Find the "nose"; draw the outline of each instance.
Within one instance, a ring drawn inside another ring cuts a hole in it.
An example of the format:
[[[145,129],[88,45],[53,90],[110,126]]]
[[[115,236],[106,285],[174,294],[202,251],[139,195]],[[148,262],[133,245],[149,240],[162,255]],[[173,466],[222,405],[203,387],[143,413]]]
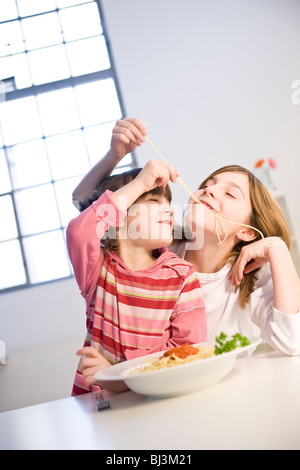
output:
[[[204,195],[210,196],[214,199],[216,199],[216,189],[214,184],[214,186],[210,185],[211,186],[207,186],[202,189]]]
[[[171,217],[174,213],[174,209],[168,204],[163,204],[161,208],[161,212],[166,214],[169,213]]]

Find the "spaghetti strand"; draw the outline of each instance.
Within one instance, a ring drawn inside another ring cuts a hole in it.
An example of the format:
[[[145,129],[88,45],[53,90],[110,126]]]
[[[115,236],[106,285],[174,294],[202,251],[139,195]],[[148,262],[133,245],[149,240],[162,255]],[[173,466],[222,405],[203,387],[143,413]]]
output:
[[[266,243],[263,233],[255,227],[245,224],[228,220],[223,218],[218,215],[216,211],[210,209],[199,200],[188,186],[179,175],[177,180],[195,202],[203,205],[215,215],[216,221],[215,228],[219,243],[221,245],[226,241],[228,237],[228,233],[223,224],[222,221],[228,223],[236,225],[245,227],[255,231],[261,236],[262,240]],[[146,139],[155,151],[165,163],[168,163],[167,159],[166,159],[152,142],[146,135]],[[224,233],[224,237],[222,241],[218,228],[218,223]]]

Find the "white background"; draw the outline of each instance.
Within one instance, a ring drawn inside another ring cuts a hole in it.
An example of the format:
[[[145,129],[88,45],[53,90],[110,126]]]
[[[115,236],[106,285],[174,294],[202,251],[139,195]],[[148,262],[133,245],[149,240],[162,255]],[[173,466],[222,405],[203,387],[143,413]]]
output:
[[[150,122],[149,137],[167,159],[176,167],[187,184],[194,190],[211,171],[228,164],[239,164],[252,169],[256,159],[272,157],[277,161],[278,167],[272,174],[278,189],[287,196],[296,234],[300,232],[299,190],[300,124],[300,106],[292,103],[292,81],[300,79],[300,2],[295,0],[102,0],[107,27],[120,86],[127,115]],[[67,340],[80,345],[85,333],[85,306],[73,278],[0,295],[0,339],[5,340],[9,356],[21,351],[39,356],[40,373],[52,357],[51,348],[66,341],[67,353],[56,363],[58,379],[50,399],[67,395],[71,386],[62,388],[59,378],[69,374],[72,378],[77,360],[67,345]],[[14,369],[12,360],[5,367],[7,394],[11,388],[12,374],[17,388],[21,370]],[[148,159],[156,156],[147,142],[136,154],[139,166],[143,166]],[[172,185],[174,203],[184,204],[189,198],[179,184]],[[36,364],[28,360],[22,372],[34,386],[34,374],[38,373]],[[22,400],[5,405],[11,407],[31,404],[24,384]],[[3,394],[4,371],[0,370],[0,379]],[[36,401],[49,399],[42,391]],[[48,345],[46,353],[36,347],[43,344]],[[47,388],[47,374],[45,374],[45,388]]]

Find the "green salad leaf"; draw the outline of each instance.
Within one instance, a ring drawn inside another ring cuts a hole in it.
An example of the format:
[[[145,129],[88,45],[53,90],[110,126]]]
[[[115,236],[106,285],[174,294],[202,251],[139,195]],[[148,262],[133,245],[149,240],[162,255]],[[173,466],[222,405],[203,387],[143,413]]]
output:
[[[238,347],[244,347],[251,344],[248,338],[238,333],[235,334],[229,339],[227,335],[223,332],[221,332],[221,333],[216,339],[217,344],[215,346],[215,355],[219,355],[225,352],[228,352],[234,350]]]

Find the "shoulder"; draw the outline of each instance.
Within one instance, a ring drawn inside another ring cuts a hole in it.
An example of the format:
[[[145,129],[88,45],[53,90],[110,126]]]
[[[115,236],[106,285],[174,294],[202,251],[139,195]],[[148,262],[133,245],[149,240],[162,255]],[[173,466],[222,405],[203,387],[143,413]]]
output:
[[[175,271],[180,277],[185,278],[189,277],[189,276],[193,275],[198,278],[198,274],[196,270],[192,264],[180,258],[172,252],[172,257],[169,258],[164,264],[164,266],[166,266]]]

